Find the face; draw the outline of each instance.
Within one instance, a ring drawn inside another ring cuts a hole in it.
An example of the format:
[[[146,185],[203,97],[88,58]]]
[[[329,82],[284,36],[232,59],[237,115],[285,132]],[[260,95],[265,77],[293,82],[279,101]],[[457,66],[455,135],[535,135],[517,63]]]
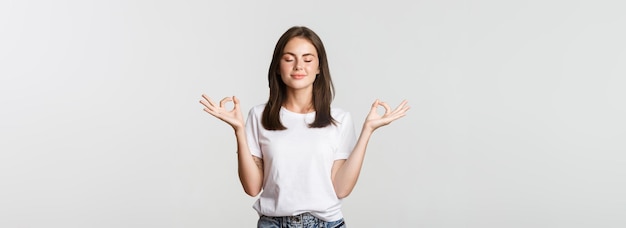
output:
[[[280,62],[280,73],[282,81],[287,85],[288,89],[298,90],[307,89],[312,90],[313,83],[316,79],[316,75],[320,73],[318,55],[315,47],[309,40],[299,37],[295,37],[288,41],[284,49]]]

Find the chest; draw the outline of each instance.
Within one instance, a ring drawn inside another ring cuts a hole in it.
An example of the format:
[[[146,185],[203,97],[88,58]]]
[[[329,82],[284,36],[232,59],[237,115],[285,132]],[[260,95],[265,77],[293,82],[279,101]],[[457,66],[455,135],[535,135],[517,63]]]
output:
[[[333,161],[333,155],[336,151],[338,147],[338,133],[334,127],[318,128],[299,127],[291,126],[287,130],[275,131],[268,131],[263,133],[259,139],[260,148],[263,154],[263,159],[268,159],[274,162],[305,163],[311,161]]]

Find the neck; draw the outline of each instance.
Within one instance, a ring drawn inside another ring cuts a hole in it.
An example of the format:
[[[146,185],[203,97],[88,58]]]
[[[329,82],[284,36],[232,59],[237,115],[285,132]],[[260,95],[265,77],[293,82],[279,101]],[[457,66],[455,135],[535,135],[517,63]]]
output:
[[[283,103],[283,107],[290,111],[298,113],[307,113],[315,111],[313,104],[313,98],[312,91],[303,91],[301,90],[297,91],[291,90],[287,92],[286,101]]]

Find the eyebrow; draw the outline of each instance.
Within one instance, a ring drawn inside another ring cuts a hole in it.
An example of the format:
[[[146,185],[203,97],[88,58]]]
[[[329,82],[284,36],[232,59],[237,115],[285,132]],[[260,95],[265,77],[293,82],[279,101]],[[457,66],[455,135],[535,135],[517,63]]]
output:
[[[294,53],[288,52],[284,52],[283,55],[288,54],[294,56],[298,56]],[[315,56],[314,54],[310,53],[306,53],[301,56]]]

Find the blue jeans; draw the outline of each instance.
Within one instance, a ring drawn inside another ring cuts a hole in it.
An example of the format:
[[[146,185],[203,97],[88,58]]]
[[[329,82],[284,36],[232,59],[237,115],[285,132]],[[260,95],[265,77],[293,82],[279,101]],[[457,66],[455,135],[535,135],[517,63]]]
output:
[[[322,220],[314,216],[309,213],[305,213],[298,215],[294,216],[274,217],[264,216],[262,215],[259,219],[257,225],[258,228],[347,228],[343,219],[341,219],[336,221],[328,222]]]

